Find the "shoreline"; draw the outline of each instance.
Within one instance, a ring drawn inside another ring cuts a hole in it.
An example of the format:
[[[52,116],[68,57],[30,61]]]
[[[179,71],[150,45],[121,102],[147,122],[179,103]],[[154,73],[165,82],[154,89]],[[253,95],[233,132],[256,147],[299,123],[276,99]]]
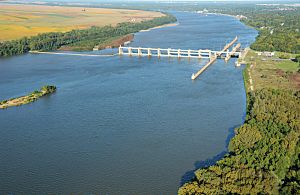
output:
[[[250,98],[249,93],[253,91],[253,85],[250,86],[250,89],[248,89],[248,85],[247,85],[250,81],[250,79],[252,84],[252,77],[251,79],[246,76],[246,75],[249,71],[249,67],[246,65],[242,73],[243,77],[244,86],[245,90],[246,100],[246,111],[245,115],[247,114],[249,99]],[[224,16],[233,18],[237,20],[241,23],[245,25],[250,28],[255,29],[258,33],[259,31],[255,28],[253,27],[248,25],[244,22],[242,22],[241,18],[240,18],[235,15],[226,14],[222,13],[213,12],[209,12],[205,14],[207,14],[211,15]],[[249,45],[246,49],[245,47],[246,52],[245,53],[242,57],[242,61],[244,62],[246,61],[244,61],[248,53],[251,48],[249,47],[252,45]],[[257,35],[255,38],[255,41],[250,44],[256,42],[258,34]],[[244,123],[240,126],[238,127],[242,127],[245,123],[245,120]],[[234,134],[233,138],[235,136]],[[237,61],[238,63],[238,60]]]
[[[238,17],[238,15],[225,14],[221,13],[213,12],[201,13],[195,12],[195,13],[203,15],[211,15],[226,16],[231,17],[236,19],[240,21],[241,21],[241,18]],[[242,16],[241,14],[240,16]]]
[[[230,154],[230,150],[229,146],[232,141],[237,135],[236,129],[242,128],[246,123],[246,119],[248,115],[248,110],[250,110],[251,109],[249,99],[251,94],[250,93],[250,88],[248,91],[248,80],[247,76],[249,67],[246,65],[242,71],[242,75],[243,79],[244,89],[246,104],[244,115],[242,117],[242,123],[239,125],[234,127],[233,129],[229,129],[228,136],[229,137],[231,137],[228,141],[225,152],[223,151],[213,157],[214,162],[208,166],[207,167],[197,168],[193,171],[194,175],[190,180],[184,183],[178,189],[178,195],[182,195],[186,193],[181,193],[186,190],[186,186],[192,184],[197,178],[197,177],[196,173],[200,170],[204,170],[217,165],[217,162],[221,161],[227,157],[225,156]],[[193,12],[200,15],[209,15],[224,16],[233,18],[244,24],[241,20],[237,17],[233,15],[218,13],[201,13]],[[244,49],[248,50],[247,51],[243,56],[243,62],[246,57],[248,53],[250,46]],[[216,156],[220,158],[218,158],[214,159]],[[239,58],[235,61],[238,62]],[[245,24],[247,27],[248,25]]]
[[[216,13],[212,12],[211,14],[210,12],[206,14],[213,15],[226,16],[235,18],[236,19],[240,20],[238,17],[233,15],[220,13]]]
[[[234,134],[229,141],[227,148],[228,152],[212,164],[208,166],[199,167],[194,170],[193,179],[183,184],[178,190],[178,194],[182,195],[187,194],[216,194],[219,192],[226,193],[239,193],[244,192],[256,194],[260,192],[271,194],[275,194],[285,188],[291,183],[296,181],[286,176],[293,171],[293,166],[297,166],[297,162],[292,158],[297,158],[297,146],[299,139],[293,138],[296,140],[290,148],[282,147],[286,154],[277,162],[272,164],[265,161],[264,168],[259,162],[272,156],[268,154],[264,158],[264,153],[260,151],[260,146],[255,146],[266,142],[263,141],[279,139],[275,136],[263,134],[265,130],[271,130],[277,133],[281,130],[269,128],[269,125],[264,124],[265,120],[272,123],[275,128],[277,124],[281,124],[285,121],[276,116],[282,115],[289,119],[289,117],[282,108],[286,108],[293,113],[297,113],[297,107],[294,105],[289,109],[288,108],[290,104],[285,102],[292,102],[297,103],[297,99],[294,98],[297,92],[288,87],[288,90],[284,88],[275,88],[264,86],[260,88],[255,88],[253,83],[254,79],[251,71],[255,66],[251,60],[247,59],[251,57],[252,48],[248,47],[245,53],[241,58],[246,64],[242,72],[246,99],[246,110],[245,117],[242,124],[234,129]],[[267,174],[271,173],[277,179],[270,182],[266,179],[261,181],[255,178],[247,177],[242,177],[244,186],[236,184],[241,181],[240,178],[231,178],[231,176],[237,173],[241,175],[247,175],[247,171],[260,175],[263,170]],[[259,30],[247,24],[242,20],[243,16],[240,17],[227,14],[217,13],[204,13],[207,14],[232,17],[239,20],[242,24],[259,32]],[[279,168],[270,168],[270,166],[277,167],[280,165],[280,160],[290,160],[291,162],[288,168],[284,170],[286,175],[282,176],[282,170]],[[287,124],[288,134],[284,137],[280,139],[288,140],[292,142],[295,140],[289,140],[289,134],[291,134],[296,137],[295,127],[286,123],[282,124]],[[273,149],[273,144],[265,144],[263,148],[270,148],[269,153],[276,153],[276,145]],[[275,118],[269,117],[262,118],[259,116],[268,115],[268,112],[274,112]],[[280,105],[279,108],[274,110],[274,106],[273,101]],[[296,118],[297,114],[290,116],[290,121]],[[259,82],[262,77],[258,77],[254,82]],[[245,185],[253,186],[249,191]],[[257,42],[257,35],[251,44]],[[262,111],[257,107],[263,107],[265,111]],[[206,179],[212,175],[216,176],[214,178]],[[254,150],[243,150],[248,147]],[[241,188],[236,191],[232,187]],[[232,180],[227,180],[228,177]],[[224,178],[224,182],[219,182],[223,180]],[[248,144],[252,141],[251,145]],[[255,169],[252,169],[254,165]],[[250,156],[253,158],[248,158]]]
[[[155,27],[150,28],[145,30],[141,30],[138,32],[148,32],[152,30],[163,28],[168,27],[178,26],[180,24],[177,22],[175,23],[166,24]]]
[[[211,15],[224,16],[225,16],[233,18],[239,21],[243,24],[250,28],[255,29],[258,33],[259,31],[260,30],[256,28],[247,24],[241,20],[243,18],[239,18],[238,15],[234,15],[219,13],[209,12],[207,13],[204,14]],[[205,13],[199,13],[195,12],[195,13],[199,14],[203,14]],[[259,34],[257,34],[256,39],[258,35]],[[245,17],[247,18],[246,15]],[[254,43],[256,40],[253,42]],[[240,16],[242,16],[241,14]]]
[[[121,45],[123,46],[130,43],[135,40],[134,39],[135,33],[130,34],[126,35],[111,40],[110,43],[104,43],[94,47],[93,52],[94,50],[99,51],[107,49],[115,48]],[[159,29],[163,28],[168,27],[178,26],[180,24],[177,22],[173,23],[171,23],[158,26],[143,30],[138,31],[137,33],[139,33],[148,32],[152,30]],[[56,51],[73,51],[82,52],[86,50],[76,50],[76,48],[68,48],[67,46],[63,46]],[[49,53],[51,52],[46,52],[33,51],[29,53]]]

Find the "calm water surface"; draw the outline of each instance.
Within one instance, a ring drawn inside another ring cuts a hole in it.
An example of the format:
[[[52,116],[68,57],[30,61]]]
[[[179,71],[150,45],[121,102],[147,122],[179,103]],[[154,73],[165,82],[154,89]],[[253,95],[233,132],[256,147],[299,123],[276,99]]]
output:
[[[58,85],[58,92],[31,104],[0,111],[0,193],[71,193],[144,194],[175,194],[186,172],[195,169],[195,162],[208,159],[226,150],[226,140],[232,128],[242,123],[245,110],[245,95],[241,68],[234,68],[234,59],[226,64],[223,60],[219,60],[194,82],[190,79],[191,74],[201,68],[206,61],[161,58],[113,57],[90,57],[29,54],[0,60],[0,100],[26,94],[46,84]],[[181,25],[136,34],[134,42],[130,44],[135,46],[190,49],[208,48],[218,49],[238,35],[243,46],[253,42],[256,32],[230,17],[212,15],[206,16],[189,13],[175,13]]]

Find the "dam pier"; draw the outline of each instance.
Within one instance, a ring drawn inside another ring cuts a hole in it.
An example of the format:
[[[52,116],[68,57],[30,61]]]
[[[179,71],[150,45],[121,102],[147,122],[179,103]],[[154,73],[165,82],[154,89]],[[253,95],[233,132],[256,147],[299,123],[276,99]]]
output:
[[[196,73],[191,75],[191,79],[194,80],[211,65],[219,58],[224,58],[226,62],[232,57],[239,57],[241,54],[240,50],[241,46],[240,42],[238,44],[234,46],[233,45],[238,41],[238,37],[236,36],[230,43],[226,44],[222,50],[221,51],[217,51],[206,49],[197,49],[199,50],[189,49],[157,48],[135,47],[130,47],[120,46],[118,50],[118,54],[120,55],[133,56],[143,57],[144,56],[150,57],[155,56],[159,58],[162,57],[185,58],[208,59],[209,59],[209,62],[204,66]],[[232,46],[233,46],[233,47],[232,51],[228,51]]]

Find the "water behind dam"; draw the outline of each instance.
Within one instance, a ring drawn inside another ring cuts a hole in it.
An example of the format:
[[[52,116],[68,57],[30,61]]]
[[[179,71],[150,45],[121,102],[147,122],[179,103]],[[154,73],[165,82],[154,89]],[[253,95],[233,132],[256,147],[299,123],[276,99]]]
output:
[[[246,99],[242,75],[242,68],[234,68],[234,58],[227,63],[220,59],[194,81],[190,80],[191,74],[199,70],[207,61],[195,59],[143,58],[122,56],[106,57],[71,56],[39,54],[26,54],[26,55],[0,59],[0,100],[20,96],[35,90],[46,84],[55,84],[58,88],[56,93],[27,105],[0,110],[0,194],[9,193],[39,194],[44,193],[66,194],[73,193],[128,194],[175,194],[188,171],[195,169],[195,165],[224,151],[232,128],[242,124],[246,106]],[[257,32],[231,17],[176,12],[179,25],[136,34],[131,46],[191,49],[213,49],[218,50],[237,35],[244,48],[254,41]]]

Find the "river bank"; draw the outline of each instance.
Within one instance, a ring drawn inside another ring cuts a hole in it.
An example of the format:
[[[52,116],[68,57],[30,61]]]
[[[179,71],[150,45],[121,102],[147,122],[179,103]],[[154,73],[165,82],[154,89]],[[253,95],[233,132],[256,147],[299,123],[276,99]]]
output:
[[[118,37],[114,37],[106,40],[102,43],[93,47],[93,51],[96,51],[106,49],[115,48],[121,46],[119,45],[123,46],[126,44],[130,43],[134,38],[134,34],[130,34],[126,35]],[[62,47],[57,50],[60,51],[81,51],[83,50],[79,47],[66,46],[62,46]]]
[[[299,192],[299,180],[295,175],[299,169],[300,165],[298,160],[300,143],[300,119],[299,79],[295,79],[297,74],[297,63],[291,61],[287,64],[277,60],[278,54],[273,57],[269,57],[249,49],[248,50],[243,60],[246,65],[243,74],[247,99],[247,116],[244,124],[235,129],[235,135],[231,140],[228,147],[230,152],[211,166],[204,166],[196,170],[194,179],[184,185],[179,189],[178,194],[182,195],[191,194],[253,194],[265,193],[270,194],[294,194]]]
[[[141,30],[138,32],[147,32],[152,30],[157,29],[168,27],[171,27],[179,25],[179,23],[169,23],[171,24],[166,24],[151,28],[145,30]]]
[[[95,46],[93,50],[100,50],[114,48],[121,46],[119,45],[123,46],[128,44],[134,40],[134,34],[128,34],[128,35],[110,40],[107,40],[106,43],[103,43],[97,46]],[[145,30],[141,30],[138,32],[148,32],[152,30],[157,29],[168,27],[171,27],[179,25],[178,23],[172,23],[170,24],[166,24],[151,28]]]

